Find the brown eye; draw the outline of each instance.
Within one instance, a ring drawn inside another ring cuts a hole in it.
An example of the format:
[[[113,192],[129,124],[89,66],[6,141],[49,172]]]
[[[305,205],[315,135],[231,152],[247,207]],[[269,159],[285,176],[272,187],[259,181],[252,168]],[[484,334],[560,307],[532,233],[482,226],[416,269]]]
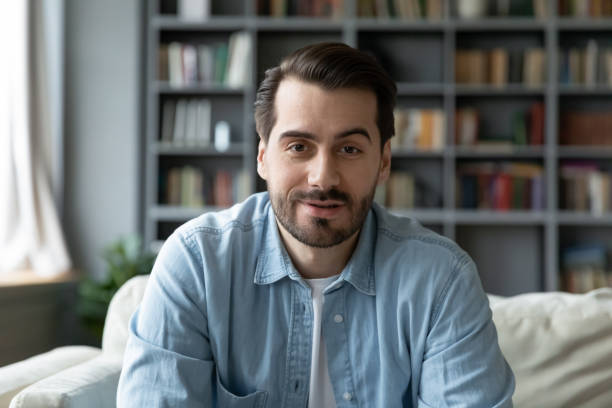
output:
[[[304,144],[294,144],[290,146],[289,149],[295,152],[301,152],[305,151],[306,147]]]
[[[344,153],[352,155],[355,154],[359,153],[360,151],[359,149],[353,146],[343,146],[342,151]]]

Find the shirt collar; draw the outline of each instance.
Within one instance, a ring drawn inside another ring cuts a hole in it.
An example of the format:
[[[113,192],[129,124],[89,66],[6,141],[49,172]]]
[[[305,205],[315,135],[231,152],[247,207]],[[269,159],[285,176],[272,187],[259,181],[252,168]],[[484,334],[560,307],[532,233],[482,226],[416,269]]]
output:
[[[273,283],[285,277],[300,281],[303,280],[293,265],[280,237],[276,220],[271,204],[268,201],[268,205],[266,220],[262,234],[263,242],[257,260],[254,283],[262,285]],[[371,208],[362,227],[357,245],[352,255],[337,281],[331,286],[330,290],[346,280],[358,290],[368,295],[375,295],[374,264],[374,251],[376,243],[376,218]]]

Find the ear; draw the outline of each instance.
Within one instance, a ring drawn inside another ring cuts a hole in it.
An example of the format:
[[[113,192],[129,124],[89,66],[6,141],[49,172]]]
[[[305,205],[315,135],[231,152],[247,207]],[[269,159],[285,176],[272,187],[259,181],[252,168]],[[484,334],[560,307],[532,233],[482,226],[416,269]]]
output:
[[[385,142],[383,148],[381,158],[381,162],[379,170],[378,179],[377,184],[383,184],[389,178],[391,165],[391,143],[390,139]]]
[[[267,169],[265,165],[265,154],[266,144],[265,142],[261,137],[258,145],[257,164],[257,171],[259,175],[262,179],[267,180]]]

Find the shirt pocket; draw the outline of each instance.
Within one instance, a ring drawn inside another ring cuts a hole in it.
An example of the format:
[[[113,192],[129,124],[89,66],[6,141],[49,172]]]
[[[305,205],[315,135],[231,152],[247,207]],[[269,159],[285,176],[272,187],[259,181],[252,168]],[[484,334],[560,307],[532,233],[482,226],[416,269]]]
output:
[[[242,396],[239,396],[232,393],[222,384],[218,376],[217,377],[216,385],[217,397],[217,404],[218,408],[265,408],[268,395],[267,391],[256,391],[250,394]]]

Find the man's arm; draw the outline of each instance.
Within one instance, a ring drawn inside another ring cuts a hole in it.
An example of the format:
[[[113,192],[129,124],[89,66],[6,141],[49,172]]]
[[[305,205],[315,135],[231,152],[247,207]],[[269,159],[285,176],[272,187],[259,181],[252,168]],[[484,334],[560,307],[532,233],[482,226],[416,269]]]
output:
[[[193,407],[212,406],[214,363],[209,342],[206,315],[203,264],[193,243],[175,232],[166,242],[159,254],[152,272],[141,304],[130,321],[129,336],[124,357],[124,362],[118,388],[117,403],[119,407]]]
[[[499,348],[496,330],[491,318],[491,313],[486,295],[482,288],[474,262],[468,258],[456,266],[459,272],[453,274],[445,286],[432,315],[423,364],[419,394],[419,407],[448,407],[463,406],[489,408],[512,407],[512,396],[515,384],[513,375]]]

